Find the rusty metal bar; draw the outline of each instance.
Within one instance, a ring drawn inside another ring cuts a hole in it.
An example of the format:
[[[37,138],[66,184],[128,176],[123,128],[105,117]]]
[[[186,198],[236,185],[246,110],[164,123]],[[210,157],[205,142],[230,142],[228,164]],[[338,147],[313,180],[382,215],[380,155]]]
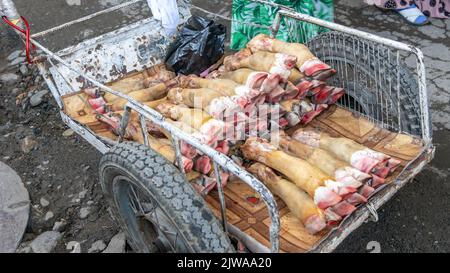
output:
[[[131,108],[127,106],[125,106],[125,110],[122,118],[120,122],[119,133],[118,143],[124,142],[123,141],[126,133],[126,129],[128,125],[130,117],[131,112]]]
[[[145,118],[143,115],[139,114],[140,124],[141,130],[143,135],[144,143],[147,146],[149,146],[149,139],[147,131],[147,126]]]
[[[175,151],[176,159],[176,161],[178,165],[178,167],[182,173],[185,173],[182,154],[181,151],[180,145],[180,141],[178,137],[174,135],[172,135],[172,140]]]
[[[220,166],[214,161],[213,160],[213,165],[215,177],[217,183],[217,187],[219,195],[219,199],[221,208],[221,211],[222,225],[225,232],[228,232],[227,222],[226,209],[226,205],[223,187],[222,179],[220,173]]]

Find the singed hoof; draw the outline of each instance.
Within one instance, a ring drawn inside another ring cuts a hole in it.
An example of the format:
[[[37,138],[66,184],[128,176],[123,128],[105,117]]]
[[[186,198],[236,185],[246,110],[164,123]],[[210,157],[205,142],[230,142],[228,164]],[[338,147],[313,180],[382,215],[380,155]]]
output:
[[[360,194],[355,192],[355,193],[348,194],[348,195],[344,197],[344,200],[351,204],[355,206],[360,204],[365,203],[367,202],[367,198],[366,198]]]
[[[374,188],[366,184],[367,185],[363,185],[359,190],[359,193],[364,197],[367,199],[369,199],[372,195],[375,190]]]
[[[182,162],[184,171],[187,173],[192,171],[194,165],[193,160],[186,157],[182,157]]]
[[[333,211],[337,214],[342,217],[344,217],[350,214],[356,210],[356,207],[346,201],[342,201],[332,207]]]
[[[315,204],[320,208],[325,209],[338,203],[342,200],[342,197],[337,194],[331,190],[325,187],[320,187],[316,189],[314,197]]]
[[[326,81],[329,78],[335,74],[336,74],[337,71],[333,69],[329,68],[329,69],[318,70],[318,71],[311,75],[310,76],[315,79],[322,81]]]
[[[192,159],[193,158],[197,155],[197,151],[194,147],[187,143],[181,140],[180,145],[181,154],[188,158]]]
[[[211,164],[211,160],[208,156],[204,155],[203,155],[196,159],[195,164],[195,170],[203,174],[207,174],[211,171],[212,167]]]
[[[389,175],[390,171],[390,168],[386,167],[387,166],[383,166],[377,165],[379,166],[374,167],[371,172],[372,174],[377,176],[381,178],[385,178]]]
[[[378,176],[373,174],[369,184],[370,184],[371,187],[376,188],[380,186],[385,183],[385,179],[382,178]]]
[[[305,227],[310,234],[315,234],[319,232],[325,228],[327,224],[326,223],[325,219],[319,215],[313,215],[308,218],[304,224]]]

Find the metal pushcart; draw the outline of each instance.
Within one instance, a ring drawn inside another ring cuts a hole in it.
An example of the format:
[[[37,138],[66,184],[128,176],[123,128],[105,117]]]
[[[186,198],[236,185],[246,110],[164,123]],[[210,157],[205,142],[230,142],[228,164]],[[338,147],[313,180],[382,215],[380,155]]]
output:
[[[278,252],[280,248],[280,216],[274,196],[263,184],[228,157],[199,142],[168,122],[156,111],[105,85],[132,72],[138,72],[162,62],[170,40],[162,29],[160,22],[150,17],[54,53],[41,43],[39,39],[69,26],[134,5],[143,0],[132,0],[48,30],[31,35],[25,26],[16,30],[24,39],[38,48],[41,54],[34,59],[61,111],[62,120],[78,134],[104,154],[100,166],[100,180],[115,217],[127,233],[130,244],[136,251],[211,252],[234,252],[229,237],[239,240],[252,252]],[[325,21],[292,11],[277,5],[278,10],[270,31],[275,36],[282,20],[298,20],[306,25],[305,29],[314,30],[320,28],[322,33],[315,37],[309,37],[307,32],[301,34],[314,54],[335,68],[339,72],[332,80],[334,85],[344,87],[347,91],[345,97],[339,102],[341,107],[364,117],[379,127],[392,132],[399,132],[420,139],[421,151],[411,160],[394,181],[381,189],[365,204],[360,207],[307,251],[314,252],[330,252],[353,231],[369,218],[377,219],[376,210],[417,174],[431,159],[434,154],[422,51],[418,48],[341,25]],[[179,165],[183,165],[181,161],[180,141],[184,141],[212,159],[215,172],[220,203],[220,216],[216,219],[206,205],[204,201],[185,180],[183,172],[163,159],[147,146],[124,142],[124,133],[131,111],[137,112],[144,133],[147,119],[171,134]],[[104,138],[74,120],[64,112],[63,96],[77,92],[88,86],[96,86],[102,90],[127,100],[120,126],[121,132],[117,142]],[[219,170],[230,172],[253,189],[265,203],[270,220],[269,235],[270,247],[265,246],[226,220],[227,209]],[[184,0],[178,0],[181,26],[189,18],[191,9],[201,13],[207,13],[223,20],[231,19],[192,5]],[[2,13],[10,19],[18,19],[18,14],[11,0],[1,0]],[[412,72],[405,67],[403,59],[413,56],[417,65],[416,71]],[[259,5],[275,5],[267,1],[254,0]]]

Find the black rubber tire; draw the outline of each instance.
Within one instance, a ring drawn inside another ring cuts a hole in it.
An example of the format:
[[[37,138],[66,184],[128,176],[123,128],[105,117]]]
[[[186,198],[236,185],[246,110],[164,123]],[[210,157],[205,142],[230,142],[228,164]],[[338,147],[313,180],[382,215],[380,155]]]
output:
[[[383,109],[375,104],[368,105],[367,101],[375,100],[373,90],[377,88],[383,92],[384,98],[390,98],[390,105],[397,105],[400,101],[400,107],[401,127],[402,131],[415,135],[421,136],[421,125],[419,91],[417,77],[408,70],[405,65],[397,65],[396,58],[392,54],[388,55],[385,47],[381,46],[370,46],[365,43],[357,43],[352,36],[336,32],[327,32],[317,36],[308,42],[308,46],[313,53],[321,60],[332,65],[336,62],[344,63],[350,67],[356,67],[361,74],[363,78],[372,79],[381,73],[391,73],[391,75],[399,75],[400,83],[399,97],[388,93],[389,87],[396,83],[396,79],[386,79],[382,81],[378,81],[378,87],[374,86],[369,87],[364,83],[352,82],[345,87],[351,97],[350,99],[355,100],[361,107],[361,109],[369,109],[361,112],[381,121],[380,115],[387,115],[391,117],[399,117],[397,107],[391,107],[388,114],[386,109]],[[342,81],[337,74],[331,80],[331,84],[342,86]],[[358,99],[366,96],[366,100]],[[396,126],[398,127],[398,122],[394,121]],[[340,67],[334,67],[338,70]],[[344,97],[340,102],[344,99],[349,99]]]
[[[152,247],[145,248],[140,240],[132,235],[119,212],[119,207],[116,202],[113,190],[114,188],[113,182],[115,177],[127,177],[136,186],[150,194],[178,230],[183,241],[190,249],[184,252],[203,253],[226,253],[235,251],[229,239],[223,231],[219,222],[199,195],[194,190],[175,166],[149,147],[133,142],[125,142],[115,146],[101,158],[99,169],[100,175],[100,180],[104,194],[110,205],[113,216],[121,225],[127,236],[129,245],[137,252],[145,252]]]

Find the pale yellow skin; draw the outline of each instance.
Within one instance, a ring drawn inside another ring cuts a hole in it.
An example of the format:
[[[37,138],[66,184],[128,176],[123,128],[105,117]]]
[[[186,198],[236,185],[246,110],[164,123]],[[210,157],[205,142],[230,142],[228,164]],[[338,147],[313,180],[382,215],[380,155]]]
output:
[[[146,102],[143,102],[143,104],[151,108],[155,109],[158,105],[162,103],[166,103],[169,102],[167,97],[164,97],[164,98],[157,100],[150,101]]]
[[[175,150],[173,147],[173,144],[171,140],[166,138],[156,138],[146,132],[148,141],[148,146],[152,149],[170,162],[176,164],[177,160]],[[144,145],[144,139],[141,128],[138,124],[133,124],[131,129],[129,125],[129,127],[132,134],[131,138],[135,141],[139,143]],[[194,171],[190,171],[186,174],[189,181],[198,177],[200,175]]]
[[[271,38],[267,35],[263,34],[259,34],[250,41],[247,46],[253,53],[257,52],[261,50],[276,53],[281,53],[297,57],[296,67],[300,69],[305,62],[314,58],[315,58],[314,54],[304,45],[299,43],[290,43]],[[261,48],[258,44],[261,40],[265,40],[270,41],[270,47]]]
[[[288,80],[294,84],[298,84],[304,77],[305,79],[305,75],[298,70],[299,69],[293,68],[289,76]]]
[[[160,66],[157,67],[149,69],[145,72],[147,76],[143,82],[145,87],[147,88],[154,84],[156,82],[166,82],[171,80],[175,78],[176,76],[175,72],[168,71],[164,68]]]
[[[175,78],[176,74],[170,71],[167,71],[164,65],[157,65],[140,73],[136,74],[109,84],[107,85],[112,89],[122,93],[127,94],[131,92],[148,88],[155,85],[159,83],[167,82]],[[109,93],[105,93],[104,98],[108,103],[118,98],[116,96]]]
[[[338,169],[342,169],[350,166],[346,163],[338,159],[334,156],[328,152],[322,149],[318,148],[314,148],[310,146],[295,140],[290,140],[286,137],[280,137],[280,146],[282,147],[294,155],[305,160],[312,165],[317,167],[326,174],[333,177]]]
[[[145,88],[144,83],[144,79],[145,79],[143,74],[137,74],[137,75],[117,81],[108,85],[110,88],[114,90],[122,93],[127,94],[133,91],[140,90]],[[109,93],[105,93],[104,98],[107,102],[109,102],[116,99],[118,97],[114,95]]]
[[[201,109],[192,108],[188,108],[183,106],[166,103],[161,103],[156,109],[163,115],[173,120],[182,122],[197,130],[199,130],[203,124],[209,120],[213,118]]]
[[[190,134],[197,133],[198,131],[187,124],[184,123],[179,121],[175,121],[171,119],[167,118],[166,121],[177,127],[183,131],[184,132]],[[171,140],[172,138],[172,134],[167,131],[163,129],[161,130],[167,138]]]
[[[348,163],[351,162],[351,158],[354,153],[358,151],[367,149],[366,147],[359,144],[352,140],[345,138],[335,138],[325,133],[321,132],[307,132],[311,134],[311,139],[316,139],[315,146],[332,153],[338,157],[339,159]],[[297,132],[292,135],[294,139],[297,133]],[[304,132],[300,129],[298,132]]]
[[[220,76],[220,78],[231,80],[240,84],[245,85],[250,74],[254,72],[256,72],[255,71],[248,68],[241,68],[236,70],[222,73]]]
[[[206,79],[198,77],[195,77],[191,79],[191,83],[192,87],[199,88],[205,88],[213,90],[218,92],[222,94],[222,96],[232,96],[236,94],[235,91],[238,86],[239,88],[239,84],[234,81],[226,79]]]
[[[212,100],[223,96],[223,94],[215,90],[207,88],[190,89],[186,88],[172,88],[168,93],[168,98],[172,103],[179,104],[183,104],[189,107],[192,107],[204,109],[209,106]],[[180,101],[178,97],[182,97]]]
[[[367,149],[367,148],[357,143],[352,140],[345,138],[333,138],[329,136],[322,135],[320,142],[320,147],[333,153],[339,158],[347,162],[351,162],[351,158],[353,153],[358,151]]]
[[[259,139],[252,138],[248,138],[245,144],[241,147],[244,157],[260,162],[278,171],[288,178],[312,197],[314,197],[315,191],[317,188],[324,185],[326,180],[331,180],[331,177],[322,172],[321,170],[313,166],[304,160],[290,155],[282,151],[277,150],[273,145],[267,149],[261,146]]]
[[[161,99],[167,95],[167,89],[166,84],[162,83],[156,85],[149,88],[139,90],[128,93],[128,97],[129,96],[139,102],[143,102]],[[125,106],[128,101],[127,100],[122,98],[118,98],[112,102],[111,107],[112,110],[115,111],[121,110]]]
[[[142,104],[154,109],[160,104],[164,103],[168,103],[169,102],[167,98],[168,97],[164,97],[164,98],[157,100],[150,101],[146,102],[142,102]],[[115,111],[113,110],[114,112],[123,113],[123,108]],[[110,103],[106,105],[109,107],[112,108],[112,103]],[[134,113],[133,111],[132,114]]]
[[[259,163],[254,163],[248,170],[267,186],[271,192],[280,197],[286,204],[294,216],[300,220],[304,225],[310,217],[316,215],[323,217],[323,213],[315,204],[312,198],[308,194],[293,183],[276,175],[269,167]]]
[[[175,152],[173,148],[170,143],[171,142],[166,142],[162,140],[155,138],[151,136],[148,136],[149,144],[151,148],[171,162],[175,162],[176,158]]]
[[[240,70],[246,68],[255,71],[269,72],[274,64],[276,59],[276,53],[262,51],[258,51],[253,54],[245,58],[241,59],[230,59],[229,63],[225,64],[227,70],[231,71],[236,70]],[[295,68],[290,70],[290,74],[288,80],[295,84],[299,83],[301,79],[306,76],[297,69]],[[243,76],[237,75],[240,77],[248,76],[249,70],[245,70],[245,72],[242,72]],[[239,83],[243,78],[237,78]]]
[[[275,53],[266,52],[262,51],[259,51],[243,59],[230,61],[226,66],[228,70],[235,70],[241,68],[248,68],[253,70],[258,71],[270,72],[271,67],[272,67],[276,60]]]

